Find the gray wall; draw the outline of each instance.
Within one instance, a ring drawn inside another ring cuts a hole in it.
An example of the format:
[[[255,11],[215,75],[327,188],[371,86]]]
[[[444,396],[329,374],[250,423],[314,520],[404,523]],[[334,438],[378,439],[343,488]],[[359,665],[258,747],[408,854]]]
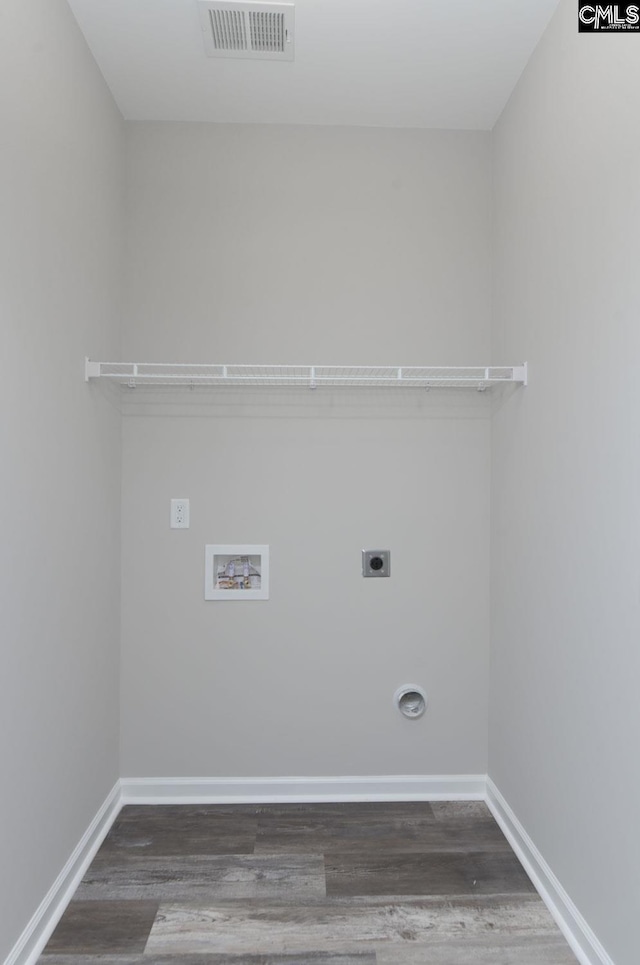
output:
[[[4,958],[48,890],[118,776],[118,694],[120,419],[110,404],[83,383],[83,355],[117,354],[123,187],[123,135],[121,119],[64,0],[4,0],[0,8],[0,114],[3,134],[0,155],[0,308],[2,339],[0,496],[4,510],[0,548],[0,581],[2,588],[2,672],[0,676],[0,757],[2,768],[0,839],[0,960]]]
[[[182,405],[146,407],[143,392],[129,397],[123,432],[123,668],[122,765],[125,776],[316,775],[484,773],[486,765],[488,634],[489,412],[479,395],[460,406],[450,398],[368,392],[358,396],[320,391],[314,393],[231,393],[208,404],[196,393]],[[490,135],[350,129],[131,124],[128,128],[128,270],[124,356],[136,360],[473,364],[488,358],[490,314]],[[272,554],[272,598],[263,604],[203,601],[203,547],[209,542],[268,543]],[[432,698],[428,715],[419,722],[406,722],[391,708],[394,689],[404,682],[423,683]],[[360,576],[360,549],[367,546],[392,549],[392,579],[366,582]],[[191,497],[192,525],[188,533],[168,529],[170,497]]]
[[[495,415],[493,434],[491,711],[490,716],[490,773],[543,854],[618,965],[633,965],[638,959],[640,837],[637,833],[640,772],[638,765],[640,650],[640,515],[639,383],[636,370],[640,349],[638,266],[640,259],[640,128],[640,65],[638,36],[577,36],[575,3],[563,1],[495,131],[495,354],[529,358],[532,384]]]

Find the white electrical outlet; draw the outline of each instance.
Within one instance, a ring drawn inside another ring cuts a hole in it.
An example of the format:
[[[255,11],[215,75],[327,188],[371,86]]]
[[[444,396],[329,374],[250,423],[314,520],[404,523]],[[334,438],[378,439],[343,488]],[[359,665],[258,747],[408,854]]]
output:
[[[180,528],[189,528],[189,499],[184,498],[171,499],[171,507],[170,522],[171,528],[179,529]]]

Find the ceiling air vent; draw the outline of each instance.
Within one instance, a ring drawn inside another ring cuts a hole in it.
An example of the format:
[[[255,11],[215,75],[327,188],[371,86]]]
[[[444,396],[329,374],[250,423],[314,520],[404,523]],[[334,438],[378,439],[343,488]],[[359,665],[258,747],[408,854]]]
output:
[[[243,2],[225,2],[221,0],[198,0],[206,53],[211,57],[281,60],[294,60],[293,26],[294,22],[294,5],[289,3]]]

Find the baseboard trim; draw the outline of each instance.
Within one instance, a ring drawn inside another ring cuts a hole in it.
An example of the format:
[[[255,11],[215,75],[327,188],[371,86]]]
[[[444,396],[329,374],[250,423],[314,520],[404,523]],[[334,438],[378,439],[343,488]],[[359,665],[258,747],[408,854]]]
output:
[[[487,777],[486,802],[544,902],[547,906],[581,965],[615,965],[612,960],[562,885],[493,781]]]
[[[111,790],[47,894],[25,928],[3,965],[34,965],[61,917],[84,874],[121,809],[121,799],[120,782],[118,781]]]
[[[484,800],[487,780],[484,775],[455,775],[433,776],[410,775],[406,776],[321,777],[225,778],[125,778],[121,780],[123,804],[170,804],[227,803],[232,804],[385,801],[474,800]]]

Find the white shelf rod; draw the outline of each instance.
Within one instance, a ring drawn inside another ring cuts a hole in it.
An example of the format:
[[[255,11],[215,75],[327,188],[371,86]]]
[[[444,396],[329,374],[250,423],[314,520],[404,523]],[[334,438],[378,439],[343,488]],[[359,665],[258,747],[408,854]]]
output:
[[[402,367],[321,366],[221,364],[145,363],[135,362],[98,362],[85,358],[85,381],[96,379],[110,379],[132,388],[143,385],[251,385],[307,386],[313,390],[321,385],[336,386],[394,386],[430,388],[451,387],[477,388],[480,392],[497,384],[512,383],[527,385],[527,363],[511,366],[479,366],[435,367],[422,366]]]

